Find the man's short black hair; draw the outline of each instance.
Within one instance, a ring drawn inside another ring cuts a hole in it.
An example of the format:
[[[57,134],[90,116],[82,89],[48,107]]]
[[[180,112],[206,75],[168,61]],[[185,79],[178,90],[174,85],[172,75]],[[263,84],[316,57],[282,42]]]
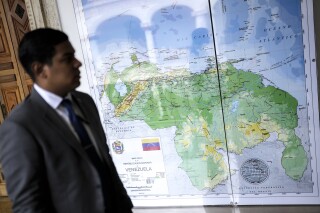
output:
[[[57,30],[49,28],[40,28],[29,32],[25,34],[19,45],[19,59],[22,65],[28,74],[29,74],[33,81],[35,81],[35,75],[33,72],[31,67],[33,62],[39,62],[45,64],[52,64],[52,59],[55,53],[55,46],[63,42],[68,40],[68,36],[64,32]]]

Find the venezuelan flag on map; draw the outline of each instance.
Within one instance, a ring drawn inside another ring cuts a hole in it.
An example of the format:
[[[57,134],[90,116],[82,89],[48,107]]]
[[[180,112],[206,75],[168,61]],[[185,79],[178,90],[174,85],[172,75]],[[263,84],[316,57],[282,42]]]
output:
[[[146,138],[141,140],[142,142],[143,151],[149,151],[160,150],[160,142],[159,138]]]

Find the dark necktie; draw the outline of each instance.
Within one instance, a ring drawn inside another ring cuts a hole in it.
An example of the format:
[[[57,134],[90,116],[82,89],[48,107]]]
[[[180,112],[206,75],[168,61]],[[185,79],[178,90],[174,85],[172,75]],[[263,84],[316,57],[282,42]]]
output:
[[[114,193],[112,183],[110,182],[111,180],[109,173],[107,168],[101,160],[96,151],[85,128],[80,119],[75,113],[73,109],[71,101],[67,99],[64,99],[60,104],[66,108],[68,112],[68,116],[70,121],[80,140],[81,144],[88,156],[91,162],[94,166],[96,169],[100,177],[101,181],[102,189],[104,197],[105,205],[109,209],[105,212],[112,212],[112,196],[109,196]],[[108,182],[109,184],[106,183]]]
[[[80,119],[75,113],[73,109],[71,101],[67,99],[64,99],[61,104],[66,108],[68,112],[68,116],[70,121],[80,140],[82,146],[86,152],[91,161],[94,165],[96,167],[102,163],[94,147],[86,130]]]

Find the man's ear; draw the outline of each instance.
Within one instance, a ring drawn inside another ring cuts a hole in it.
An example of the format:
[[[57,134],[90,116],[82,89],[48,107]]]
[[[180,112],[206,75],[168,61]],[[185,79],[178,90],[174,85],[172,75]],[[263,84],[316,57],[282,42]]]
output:
[[[33,62],[31,66],[31,67],[36,79],[41,79],[41,78],[43,79],[47,78],[47,73],[46,75],[45,69],[44,71],[46,65],[43,64],[39,62]]]

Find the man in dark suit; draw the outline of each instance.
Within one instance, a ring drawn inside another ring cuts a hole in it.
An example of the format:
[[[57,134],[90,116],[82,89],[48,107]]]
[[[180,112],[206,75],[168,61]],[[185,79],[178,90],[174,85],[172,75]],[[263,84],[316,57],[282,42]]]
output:
[[[46,28],[32,31],[26,34],[19,45],[19,58],[23,66],[34,82],[34,86],[30,95],[19,105],[13,111],[0,127],[0,159],[6,181],[8,193],[13,203],[13,212],[34,213],[124,213],[132,212],[132,203],[118,176],[107,147],[105,134],[93,99],[87,94],[75,90],[80,84],[80,73],[79,68],[82,64],[75,57],[75,51],[69,41],[67,35],[60,31]]]

